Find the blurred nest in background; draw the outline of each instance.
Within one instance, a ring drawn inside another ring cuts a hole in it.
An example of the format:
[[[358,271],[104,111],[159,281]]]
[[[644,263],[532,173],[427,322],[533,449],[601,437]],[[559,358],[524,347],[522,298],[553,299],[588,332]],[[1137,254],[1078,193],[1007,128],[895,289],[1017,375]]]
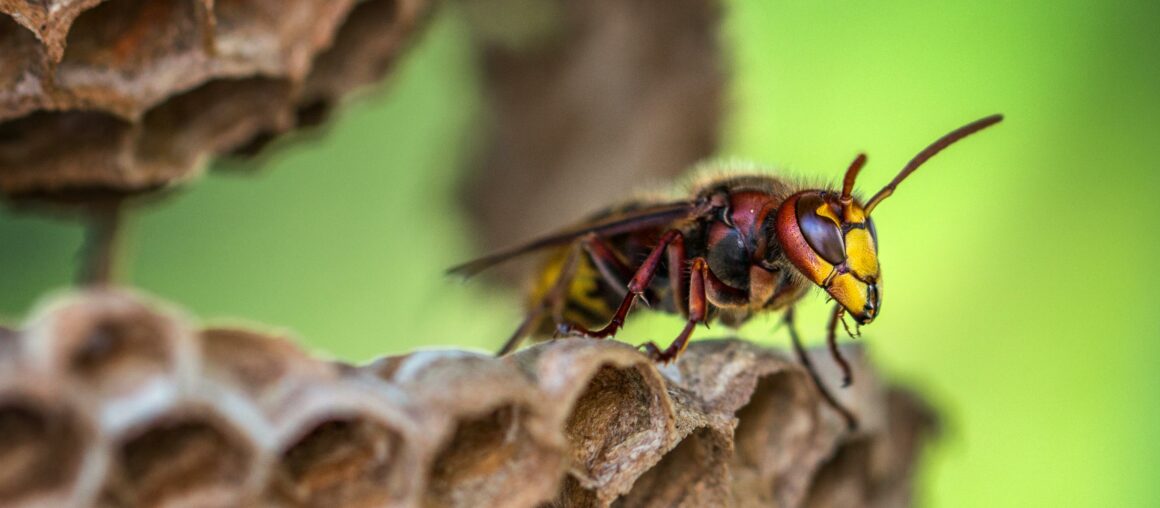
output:
[[[633,2],[594,0],[581,2],[512,0],[474,0],[465,2],[484,83],[486,142],[461,191],[483,251],[509,246],[561,226],[561,220],[575,220],[597,211],[595,207],[624,200],[633,192],[672,185],[674,177],[716,152],[724,110],[725,64],[718,33],[722,7],[717,0],[678,0]],[[499,272],[511,277],[520,271],[499,266]]]
[[[0,194],[11,199],[29,197],[59,201],[129,195],[165,188],[196,176],[207,158],[233,152],[251,153],[275,137],[300,126],[319,124],[343,94],[384,76],[428,12],[428,0],[312,0],[285,2],[278,0],[0,0],[0,181]]]

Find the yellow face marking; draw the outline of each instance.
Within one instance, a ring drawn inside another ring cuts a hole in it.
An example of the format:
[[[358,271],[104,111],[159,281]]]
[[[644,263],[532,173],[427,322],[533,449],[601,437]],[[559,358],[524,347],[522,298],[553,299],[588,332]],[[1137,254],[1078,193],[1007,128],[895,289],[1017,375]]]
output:
[[[878,264],[876,252],[872,237],[867,229],[861,228],[855,228],[846,233],[845,240],[847,258],[845,263],[849,269],[860,278],[870,281],[878,277]]]
[[[858,224],[866,222],[866,216],[863,208],[862,208],[854,202],[849,205],[844,207],[844,221],[848,223],[854,223]]]
[[[824,203],[815,210],[815,211],[818,216],[824,217],[829,219],[834,222],[835,225],[841,226],[842,221],[834,212],[832,208],[828,204]]]
[[[826,291],[846,309],[857,310],[863,309],[867,302],[867,284],[857,279],[850,273],[844,273],[833,277]]]

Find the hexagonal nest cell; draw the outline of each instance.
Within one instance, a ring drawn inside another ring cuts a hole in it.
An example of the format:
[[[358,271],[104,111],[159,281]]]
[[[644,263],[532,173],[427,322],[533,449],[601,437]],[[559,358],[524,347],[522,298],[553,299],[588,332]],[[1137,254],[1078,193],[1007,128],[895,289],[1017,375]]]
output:
[[[656,425],[666,417],[657,389],[649,384],[637,367],[623,368],[603,366],[590,380],[583,394],[576,400],[573,411],[565,423],[565,430],[572,452],[572,468],[585,482],[605,483],[621,469],[621,465],[627,457],[638,454],[640,448],[657,447],[668,439],[665,427]]]
[[[253,488],[247,483],[255,472],[256,449],[250,438],[219,418],[193,414],[168,416],[151,421],[122,440],[114,453],[114,470],[106,481],[102,503],[111,506],[236,506],[246,500]]]
[[[58,0],[51,2],[0,2],[0,127],[0,197],[58,202],[94,194],[134,195],[171,187],[197,175],[208,156],[248,151],[304,123],[317,123],[319,116],[355,88],[382,79],[428,16],[429,0],[313,0],[287,3],[275,0]]]
[[[451,436],[437,454],[433,462],[423,503],[427,506],[503,506],[507,503],[522,505],[542,501],[532,489],[522,489],[524,483],[537,477],[545,461],[544,453],[552,453],[538,444],[533,436],[529,435],[524,418],[529,409],[513,405],[505,405],[480,416],[465,418],[458,421]]]
[[[336,415],[313,426],[282,451],[268,491],[268,499],[294,506],[320,507],[329,506],[382,506],[394,500],[390,478],[393,468],[409,467],[398,460],[402,437],[394,430],[364,417]]]
[[[856,392],[858,409],[877,408],[881,415],[853,434],[821,414],[826,410],[804,371],[779,353],[737,340],[696,342],[679,362],[660,370],[632,347],[610,341],[575,339],[542,343],[501,359],[463,351],[423,351],[358,367],[312,357],[283,338],[239,329],[198,330],[180,314],[129,291],[92,290],[58,297],[23,329],[0,332],[0,495],[8,506],[78,505],[85,506],[617,506],[636,507],[826,503],[850,499],[854,506],[899,505],[908,500],[915,461],[934,424],[931,411],[915,396],[877,386]],[[121,394],[120,389],[173,368],[187,373],[164,378],[168,391]],[[859,374],[860,383],[877,383],[873,376]]]
[[[24,114],[34,109],[36,97],[44,93],[42,80],[47,72],[46,59],[43,48],[34,33],[19,24],[11,18],[0,16],[0,55],[4,55],[0,60],[0,111],[6,110]]]
[[[636,480],[631,491],[615,500],[613,506],[626,508],[650,506],[710,506],[730,497],[728,456],[732,453],[729,436],[704,426],[689,434],[658,463]]]
[[[34,322],[29,333],[20,337],[21,346],[37,368],[95,397],[120,398],[147,391],[152,382],[169,383],[188,373],[188,365],[196,360],[184,325],[150,305],[137,300],[131,293],[116,291],[97,291],[88,298],[65,299],[50,306]]]
[[[812,394],[813,386],[799,372],[787,371],[761,377],[749,402],[736,413],[739,422],[734,434],[735,451],[732,461],[739,480],[754,481],[753,490],[760,493],[759,498],[781,505],[794,504],[803,496],[804,485],[801,479],[808,478],[808,474],[795,474],[799,470],[817,468],[816,443],[821,431],[816,397]]]
[[[75,412],[69,407],[12,393],[0,395],[0,497],[6,503],[65,503],[69,499],[68,492],[77,487],[86,459],[95,444],[93,430],[83,415]]]

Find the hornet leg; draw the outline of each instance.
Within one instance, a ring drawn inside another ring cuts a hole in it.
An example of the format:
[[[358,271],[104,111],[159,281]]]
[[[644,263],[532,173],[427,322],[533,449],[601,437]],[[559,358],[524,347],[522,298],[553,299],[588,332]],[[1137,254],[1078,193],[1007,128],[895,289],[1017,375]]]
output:
[[[706,272],[708,272],[708,265],[704,258],[697,257],[693,262],[689,278],[688,313],[688,320],[683,330],[666,349],[660,350],[654,342],[649,342],[642,345],[647,354],[656,362],[668,363],[677,358],[684,350],[695,327],[698,322],[705,323],[707,316],[707,299],[705,286]]]
[[[498,352],[496,356],[502,356],[512,352],[521,344],[523,340],[531,334],[547,310],[552,309],[554,314],[558,314],[568,287],[573,277],[578,260],[580,249],[578,245],[571,248],[568,256],[565,260],[553,285],[535,306],[529,309],[524,319]]]
[[[607,242],[594,234],[588,234],[581,242],[586,253],[605,282],[618,289],[624,288],[634,273],[633,269],[624,263]]]
[[[783,319],[789,331],[795,351],[800,361],[811,377],[826,403],[837,411],[846,422],[847,428],[851,431],[855,430],[858,425],[857,418],[834,398],[823,384],[820,378],[801,343],[793,318],[793,309],[791,306],[786,312]]]
[[[599,330],[589,330],[581,325],[563,323],[559,325],[559,331],[566,335],[580,335],[592,338],[604,338],[612,336],[622,326],[634,300],[644,294],[660,266],[661,258],[671,243],[678,238],[682,237],[682,232],[674,229],[666,232],[638,269],[628,284],[626,295],[608,324]]]
[[[827,341],[830,353],[834,360],[841,368],[843,375],[843,388],[848,387],[852,382],[852,377],[850,365],[842,355],[838,347],[836,335],[837,325],[842,316],[844,309],[840,304],[836,304],[832,313],[828,328]]]

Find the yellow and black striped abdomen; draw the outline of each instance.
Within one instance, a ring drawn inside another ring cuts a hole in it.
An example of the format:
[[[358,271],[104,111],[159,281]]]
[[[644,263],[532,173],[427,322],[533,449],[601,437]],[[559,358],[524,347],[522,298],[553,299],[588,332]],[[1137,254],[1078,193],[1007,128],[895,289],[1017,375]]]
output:
[[[591,328],[597,328],[605,325],[614,313],[627,288],[615,288],[604,279],[587,254],[577,245],[570,245],[551,252],[545,259],[532,282],[528,297],[528,308],[534,308],[542,304],[548,305],[534,329],[533,336],[542,338],[551,336],[556,330],[556,316],[562,318],[564,322],[578,324]],[[550,295],[559,282],[561,275],[569,277],[562,291],[562,297],[551,302]],[[569,274],[562,274],[571,256],[576,256]]]

